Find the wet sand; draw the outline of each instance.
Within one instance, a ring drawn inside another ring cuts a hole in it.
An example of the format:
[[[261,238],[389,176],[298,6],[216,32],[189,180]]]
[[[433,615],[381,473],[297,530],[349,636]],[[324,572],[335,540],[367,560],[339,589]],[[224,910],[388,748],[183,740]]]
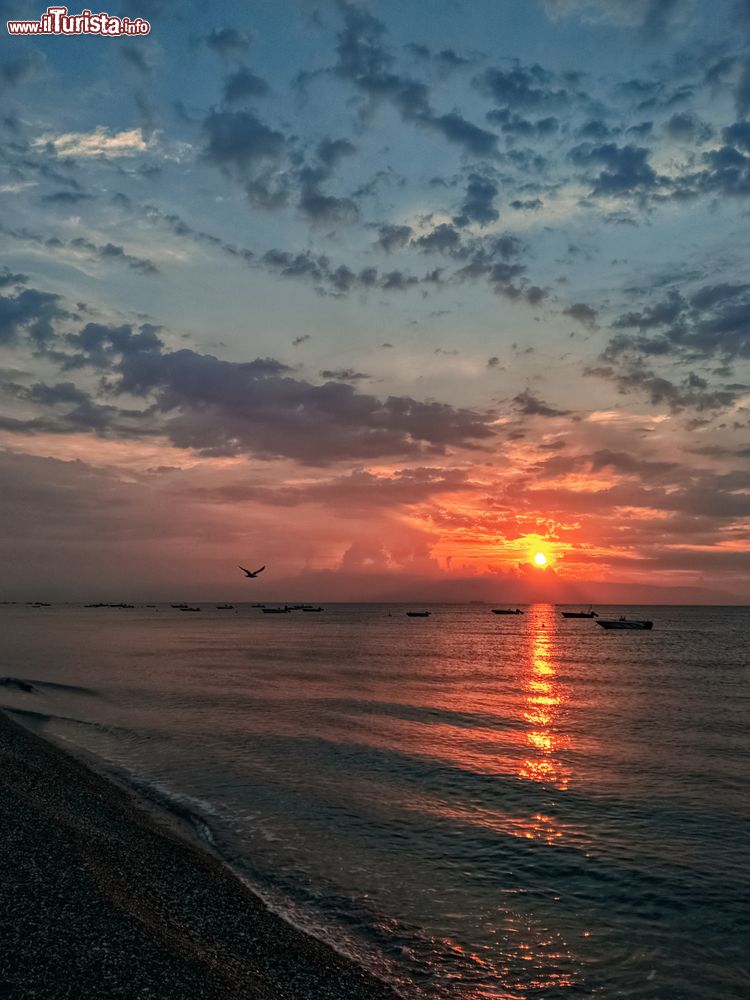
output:
[[[217,859],[182,839],[139,806],[132,796],[46,741],[25,730],[0,711],[0,996],[5,1000],[116,1000],[203,1000],[268,1000],[396,1000],[396,994],[350,961],[276,916]]]

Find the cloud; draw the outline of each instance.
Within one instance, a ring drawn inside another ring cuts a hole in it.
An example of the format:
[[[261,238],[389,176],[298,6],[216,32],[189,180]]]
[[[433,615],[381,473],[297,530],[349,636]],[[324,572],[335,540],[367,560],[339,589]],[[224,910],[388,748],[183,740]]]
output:
[[[321,370],[319,374],[321,378],[328,380],[347,382],[355,382],[368,380],[372,377],[365,373],[359,372],[350,368],[343,368],[341,369],[329,369]]]
[[[22,332],[26,332],[35,344],[41,345],[54,336],[54,321],[67,318],[68,314],[61,304],[62,300],[59,295],[40,291],[34,288],[27,288],[17,293],[6,296],[0,295],[0,344],[12,344]]]
[[[327,139],[320,141],[316,151],[316,163],[301,168],[298,173],[300,192],[298,205],[303,214],[316,223],[351,222],[358,214],[357,206],[353,199],[348,197],[337,197],[324,192],[322,185],[331,179],[337,166],[342,160],[355,154],[357,148],[347,139]]]
[[[684,143],[694,143],[703,142],[709,139],[713,133],[712,129],[692,112],[675,112],[668,120],[665,125],[665,131],[668,136],[676,141]]]
[[[588,168],[600,164],[605,168],[593,180],[592,196],[617,196],[648,192],[658,184],[657,175],[648,162],[650,149],[629,144],[620,147],[613,143],[599,145],[582,144],[572,149],[569,155],[575,165]]]
[[[459,214],[453,220],[456,225],[465,226],[475,222],[482,226],[489,225],[500,217],[494,203],[499,191],[496,183],[490,179],[472,172],[468,177],[465,195]]]
[[[436,402],[422,403],[410,397],[389,397],[384,400],[357,392],[348,384],[330,381],[320,386],[285,375],[272,360],[244,363],[229,362],[188,350],[164,353],[155,350],[128,352],[117,366],[119,392],[153,398],[156,412],[163,414],[163,431],[175,446],[192,448],[209,455],[231,455],[246,452],[263,456],[286,456],[312,466],[345,459],[399,455],[442,454],[450,445],[472,446],[493,436],[490,416]]]
[[[569,415],[570,411],[559,409],[552,407],[535,395],[528,388],[514,397],[512,401],[513,405],[517,412],[525,416],[533,416],[556,417]]]
[[[538,64],[524,66],[517,62],[511,69],[489,68],[477,77],[475,83],[478,88],[493,99],[499,106],[507,108],[543,111],[557,106],[566,102],[569,95],[565,89],[555,89],[554,76]]]
[[[727,360],[750,357],[750,329],[747,318],[750,313],[750,286],[746,283],[725,283],[700,287],[687,298],[676,290],[670,291],[667,297],[640,311],[623,314],[613,323],[616,329],[636,329],[649,335],[617,335],[611,339],[603,355],[604,361],[611,361],[626,353],[640,353],[650,355],[671,355],[689,360],[717,357]]]
[[[597,310],[590,306],[584,303],[575,303],[563,310],[563,314],[575,319],[589,329],[596,329]]]
[[[611,21],[620,26],[641,29],[645,34],[659,36],[685,13],[691,5],[690,0],[544,0],[545,9],[550,17],[556,19],[573,15],[578,15],[587,20],[595,21]]]
[[[224,58],[241,58],[249,47],[251,42],[251,37],[247,32],[233,27],[213,28],[204,38],[205,45]]]
[[[32,147],[47,150],[60,157],[92,158],[100,156],[110,158],[129,157],[145,152],[149,149],[149,144],[144,138],[140,129],[125,130],[118,132],[112,132],[104,126],[97,126],[92,132],[45,133],[33,140]]]
[[[458,231],[450,224],[442,223],[426,234],[413,240],[413,245],[422,252],[430,252],[447,253],[457,250],[461,245],[461,237]]]
[[[339,0],[338,6],[345,24],[337,37],[337,62],[333,70],[340,78],[348,81],[374,105],[387,100],[395,108],[405,122],[436,131],[447,140],[460,146],[468,153],[478,156],[494,156],[496,152],[496,135],[468,121],[456,110],[445,113],[435,112],[430,101],[430,91],[427,84],[393,71],[394,58],[384,45],[386,32],[384,24],[365,10],[343,0]]]
[[[288,180],[278,173],[288,153],[288,144],[285,136],[262,122],[254,113],[247,111],[218,111],[214,110],[203,120],[204,154],[208,161],[218,167],[229,177],[242,185],[251,203],[259,207],[272,208],[284,203],[288,196]]]
[[[487,119],[494,124],[499,125],[504,135],[512,139],[521,138],[528,140],[537,140],[546,138],[557,132],[560,126],[560,120],[554,116],[548,116],[535,120],[525,118],[507,108],[496,108],[487,113]]]
[[[224,83],[223,98],[226,104],[232,104],[240,102],[248,98],[254,98],[266,96],[270,93],[270,87],[267,82],[258,76],[245,66],[240,66],[227,77]]]
[[[385,224],[378,228],[378,236],[377,245],[388,253],[391,253],[405,246],[409,241],[414,233],[409,225],[401,225]]]
[[[159,275],[159,269],[151,260],[128,253],[121,245],[110,243],[99,245],[84,237],[78,237],[66,241],[54,236],[48,237],[23,229],[11,229],[0,224],[0,232],[18,241],[32,243],[55,253],[72,251],[76,254],[83,254],[92,259],[109,263],[123,264],[138,273],[147,276]],[[63,204],[68,204],[67,200],[63,199]]]
[[[679,384],[664,377],[645,365],[641,359],[631,359],[618,369],[610,366],[584,368],[584,375],[611,380],[622,395],[636,393],[645,396],[653,406],[665,405],[671,412],[680,412],[686,409],[692,409],[701,412],[723,410],[733,405],[738,398],[750,391],[748,386],[709,388],[708,383],[694,373],[689,373]]]
[[[45,61],[38,51],[29,49],[16,58],[0,63],[0,93],[13,89],[34,78]],[[15,15],[10,13],[11,18]]]

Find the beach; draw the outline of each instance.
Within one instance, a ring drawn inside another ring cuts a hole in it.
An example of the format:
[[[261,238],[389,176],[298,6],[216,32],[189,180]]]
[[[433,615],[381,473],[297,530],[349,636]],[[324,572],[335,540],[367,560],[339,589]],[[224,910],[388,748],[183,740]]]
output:
[[[247,604],[231,615],[204,604],[202,614],[184,615],[167,605],[127,608],[9,606],[1,610],[3,645],[0,705],[12,720],[0,722],[0,999],[24,998],[332,998],[387,997],[389,988],[412,1000],[510,1000],[589,995],[657,1000],[746,1000],[750,857],[746,835],[750,608],[598,606],[601,617],[654,619],[650,632],[606,632],[591,620],[567,619],[552,605],[524,606],[524,615],[497,616],[483,605],[432,606],[429,619],[406,616],[420,606],[327,605],[323,614],[266,615]]]
[[[138,805],[133,796],[0,712],[0,995],[5,1000],[74,1000],[225,998],[290,998],[394,1000],[394,991],[324,944],[299,931],[275,915],[216,858],[179,837]]]

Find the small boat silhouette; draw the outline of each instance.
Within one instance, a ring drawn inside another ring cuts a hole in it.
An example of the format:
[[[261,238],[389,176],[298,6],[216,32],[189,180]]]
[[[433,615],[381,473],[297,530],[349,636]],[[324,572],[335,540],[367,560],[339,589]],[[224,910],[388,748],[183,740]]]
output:
[[[598,618],[597,613],[590,608],[588,612],[576,612],[564,611],[561,613],[563,618],[570,619],[593,619]]]
[[[515,609],[492,609],[492,613],[498,615],[519,615],[525,613],[521,610],[517,608]]]
[[[431,611],[410,611],[406,612],[407,617],[418,618],[425,618],[431,615]]]
[[[234,605],[226,603],[224,603],[216,606],[216,610],[234,610]]]
[[[618,619],[597,619],[596,624],[607,630],[613,629],[628,630],[651,630],[654,622],[646,620],[637,620],[627,619],[623,616]]]

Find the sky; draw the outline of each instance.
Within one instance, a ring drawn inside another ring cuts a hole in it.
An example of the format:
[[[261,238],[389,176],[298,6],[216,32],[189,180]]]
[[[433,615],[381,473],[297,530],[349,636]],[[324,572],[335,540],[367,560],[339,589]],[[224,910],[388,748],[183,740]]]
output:
[[[8,36],[0,41],[0,598],[5,599],[445,599],[747,603],[750,599],[750,12],[749,0],[372,0],[255,0],[207,5],[135,0],[107,12],[149,19],[152,32],[136,38]],[[0,0],[3,22],[44,12],[26,0]],[[258,581],[244,582],[236,564],[269,567]]]

